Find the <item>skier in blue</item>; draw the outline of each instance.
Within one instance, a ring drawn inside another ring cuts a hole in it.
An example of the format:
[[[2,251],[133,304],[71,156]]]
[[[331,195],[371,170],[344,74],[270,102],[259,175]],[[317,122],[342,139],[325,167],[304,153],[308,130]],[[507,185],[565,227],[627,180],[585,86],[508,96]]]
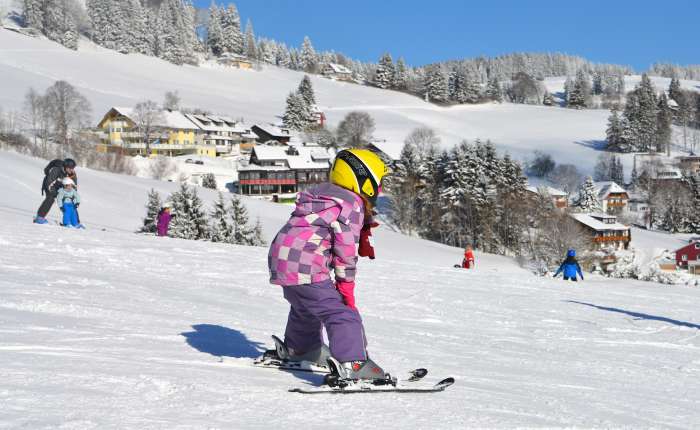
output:
[[[62,187],[58,191],[56,200],[60,209],[63,213],[63,220],[62,225],[66,227],[81,228],[85,228],[78,219],[77,209],[80,203],[80,197],[77,192],[74,181],[68,177],[62,178]]]
[[[574,249],[569,249],[567,252],[567,257],[562,263],[557,271],[554,275],[556,278],[563,270],[563,280],[571,280],[575,282],[577,281],[577,273],[583,282],[584,279],[581,268],[575,257],[576,253]]]

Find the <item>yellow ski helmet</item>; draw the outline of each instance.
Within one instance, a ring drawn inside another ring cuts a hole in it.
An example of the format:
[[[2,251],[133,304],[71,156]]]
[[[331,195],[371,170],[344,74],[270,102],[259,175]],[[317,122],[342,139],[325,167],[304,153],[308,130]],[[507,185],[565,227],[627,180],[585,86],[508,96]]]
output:
[[[388,173],[388,169],[377,154],[369,150],[363,149],[346,149],[339,152],[336,157],[330,173],[330,181],[334,184],[352,191],[364,197],[370,202],[372,206],[376,206],[377,198],[381,189],[382,178]]]

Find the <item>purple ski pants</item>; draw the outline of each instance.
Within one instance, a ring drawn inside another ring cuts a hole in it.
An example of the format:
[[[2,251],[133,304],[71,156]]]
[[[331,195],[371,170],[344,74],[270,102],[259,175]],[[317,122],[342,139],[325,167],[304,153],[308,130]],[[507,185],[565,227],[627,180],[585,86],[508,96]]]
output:
[[[342,298],[332,282],[329,280],[324,282],[301,285],[283,287],[284,297],[291,304],[285,335],[285,344],[299,355],[321,347],[323,343],[322,329],[325,327],[329,340],[329,345],[332,356],[341,362],[367,360],[366,343],[362,321],[359,312],[351,309],[343,303]]]

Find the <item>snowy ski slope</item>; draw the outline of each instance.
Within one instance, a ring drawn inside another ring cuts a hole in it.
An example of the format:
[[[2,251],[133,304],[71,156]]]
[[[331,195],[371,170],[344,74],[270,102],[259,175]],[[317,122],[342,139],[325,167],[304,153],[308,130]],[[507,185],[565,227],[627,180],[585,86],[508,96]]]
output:
[[[266,66],[262,72],[210,67],[176,66],[155,58],[138,55],[125,55],[98,47],[82,39],[80,51],[76,52],[44,39],[27,37],[0,28],[0,106],[5,109],[21,109],[24,94],[30,86],[42,91],[58,79],[66,80],[77,87],[92,102],[95,124],[111,106],[130,106],[144,99],[161,100],[165,91],[178,90],[185,106],[198,107],[243,118],[248,122],[276,122],[283,111],[287,95],[298,86],[302,73]],[[417,126],[427,126],[436,129],[447,147],[465,138],[471,140],[477,138],[493,140],[499,148],[522,160],[538,149],[551,153],[559,163],[574,163],[584,171],[591,172],[597,156],[596,148],[604,138],[608,112],[604,110],[589,110],[575,111],[549,107],[504,104],[468,105],[445,108],[427,103],[416,97],[397,92],[328,80],[318,76],[311,76],[320,106],[326,113],[331,125],[335,125],[351,110],[367,110],[377,122],[375,137],[388,141],[384,146],[387,152],[398,155],[407,134]],[[559,91],[564,79],[554,78],[546,82],[552,91]],[[700,83],[683,81],[683,85],[692,89]],[[661,78],[658,84],[668,86]]]
[[[506,258],[477,254],[477,270],[470,272],[450,268],[460,258],[460,250],[410,238],[381,229],[376,238],[377,260],[360,262],[357,293],[373,358],[394,373],[426,365],[432,381],[451,374],[458,382],[445,392],[426,396],[388,394],[375,396],[309,397],[285,392],[290,387],[319,382],[319,377],[251,367],[252,359],[270,344],[269,335],[283,333],[287,309],[278,287],[267,284],[266,248],[242,247],[136,235],[131,233],[139,224],[148,188],[169,192],[174,184],[80,169],[81,214],[89,229],[80,231],[30,224],[31,215],[40,201],[38,189],[43,161],[0,151],[0,179],[4,188],[0,209],[0,428],[135,429],[257,429],[282,428],[335,429],[378,427],[392,429],[529,428],[656,428],[695,429],[700,421],[699,289],[590,277],[578,284],[534,277]],[[245,199],[254,216],[261,216],[269,238],[284,221],[291,208]],[[201,189],[208,202],[214,195]]]

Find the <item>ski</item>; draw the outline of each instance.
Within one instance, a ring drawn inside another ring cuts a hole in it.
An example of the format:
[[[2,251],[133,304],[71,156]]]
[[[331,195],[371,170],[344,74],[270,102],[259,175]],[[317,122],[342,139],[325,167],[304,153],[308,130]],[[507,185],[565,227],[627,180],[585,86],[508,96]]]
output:
[[[304,394],[348,394],[371,393],[430,393],[441,392],[455,383],[454,378],[450,377],[442,380],[436,384],[430,387],[419,387],[385,384],[381,385],[377,385],[370,382],[360,382],[350,383],[343,387],[337,387],[326,386],[306,388],[302,388],[298,387],[289,389],[289,392]]]

